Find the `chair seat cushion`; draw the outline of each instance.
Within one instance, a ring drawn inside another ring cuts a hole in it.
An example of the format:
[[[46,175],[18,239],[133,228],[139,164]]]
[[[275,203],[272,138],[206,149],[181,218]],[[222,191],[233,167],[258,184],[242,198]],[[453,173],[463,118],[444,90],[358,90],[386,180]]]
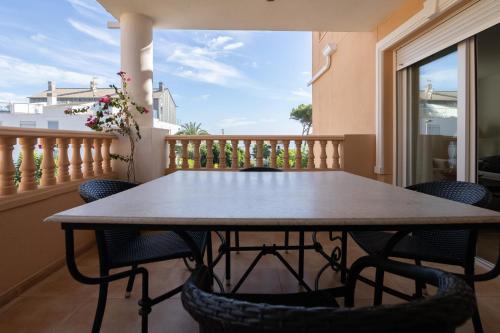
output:
[[[191,256],[191,251],[184,241],[174,232],[169,231],[165,232],[142,234],[137,236],[115,248],[109,255],[109,263],[112,268],[120,267],[135,264],[141,264],[163,260],[182,258]],[[199,249],[203,250],[206,245],[208,234],[207,232],[189,232],[194,241],[197,245]]]
[[[424,261],[428,261],[446,264],[463,266],[465,261],[466,253],[466,245],[461,248],[455,247],[451,250],[434,242],[430,242],[408,235],[398,242],[391,253],[390,257],[396,257],[410,259],[418,259]],[[363,250],[370,254],[376,254],[381,252],[384,248],[389,240],[394,234],[389,232],[377,231],[356,231],[349,234]]]

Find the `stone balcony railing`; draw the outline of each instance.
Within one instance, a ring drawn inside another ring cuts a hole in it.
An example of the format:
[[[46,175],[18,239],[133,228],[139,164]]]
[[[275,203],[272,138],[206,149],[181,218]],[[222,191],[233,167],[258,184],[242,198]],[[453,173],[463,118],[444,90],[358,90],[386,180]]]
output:
[[[110,148],[115,135],[93,132],[20,128],[8,127],[0,127],[0,206],[5,206],[5,204],[51,190],[57,189],[69,184],[75,184],[87,179],[102,177],[114,177],[110,156]],[[37,168],[36,158],[42,159]],[[12,154],[15,148],[18,154]],[[13,155],[21,155],[22,159]]]
[[[233,171],[254,166],[259,167],[265,166],[293,171],[305,170],[309,171],[342,170],[344,165],[344,136],[326,136],[321,135],[299,136],[269,135],[265,136],[255,135],[250,136],[242,135],[205,135],[195,136],[173,135],[165,137],[169,152],[167,173],[179,170],[204,170]],[[220,147],[226,147],[221,151]]]

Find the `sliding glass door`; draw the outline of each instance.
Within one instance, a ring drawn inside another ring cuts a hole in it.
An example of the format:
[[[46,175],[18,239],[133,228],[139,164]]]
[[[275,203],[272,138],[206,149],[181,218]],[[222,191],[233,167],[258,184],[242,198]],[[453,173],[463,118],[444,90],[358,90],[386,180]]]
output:
[[[439,180],[457,180],[457,127],[458,57],[457,47],[452,47],[411,66],[408,72],[408,90],[409,96],[407,108],[407,156],[406,185]]]
[[[500,212],[500,42],[500,24],[476,35],[476,120],[477,126],[476,135],[477,181],[487,187],[493,195],[490,208]],[[499,234],[495,232],[481,232],[478,245],[478,255],[491,262],[495,262],[498,252]]]

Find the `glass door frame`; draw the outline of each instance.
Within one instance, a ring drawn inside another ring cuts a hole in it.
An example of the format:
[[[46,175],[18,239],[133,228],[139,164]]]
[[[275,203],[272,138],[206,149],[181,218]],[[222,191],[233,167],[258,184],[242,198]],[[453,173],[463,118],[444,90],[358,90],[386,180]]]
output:
[[[474,36],[457,44],[458,68],[457,115],[457,180],[476,182],[476,156],[475,139],[476,135],[475,78],[475,59]],[[412,172],[409,158],[413,154],[410,142],[412,133],[412,127],[410,109],[416,98],[413,93],[414,79],[411,66],[396,71],[396,115],[395,119],[396,135],[395,146],[396,156],[395,161],[396,185],[405,187],[409,185]]]

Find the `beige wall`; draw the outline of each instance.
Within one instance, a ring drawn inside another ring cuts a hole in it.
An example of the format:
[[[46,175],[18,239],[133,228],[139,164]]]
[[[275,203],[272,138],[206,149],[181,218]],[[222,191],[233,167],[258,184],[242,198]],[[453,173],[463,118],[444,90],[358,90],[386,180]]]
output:
[[[326,43],[337,42],[337,51],[332,57],[332,66],[320,79],[313,84],[313,133],[338,135],[349,134],[375,134],[375,47],[377,42],[423,8],[423,0],[409,0],[397,11],[380,24],[371,32],[329,32],[325,33],[313,32],[312,40],[313,74],[325,63],[321,51]],[[392,52],[388,51],[384,59],[385,63],[384,84],[385,97],[384,114],[385,134],[384,138],[385,152],[385,165],[389,167],[386,175],[378,178],[385,181],[392,181],[393,139],[393,96],[393,69]],[[374,165],[370,165],[368,169],[373,169]]]
[[[59,225],[42,223],[43,219],[59,211],[71,208],[83,203],[77,192],[74,190],[65,194],[58,195],[44,200],[0,212],[0,233],[1,237],[0,248],[0,262],[2,266],[0,277],[0,306],[13,295],[13,287],[17,293],[26,281],[38,275],[48,267],[62,266],[65,255],[64,234]],[[75,233],[78,250],[94,242],[94,233],[84,231]]]

